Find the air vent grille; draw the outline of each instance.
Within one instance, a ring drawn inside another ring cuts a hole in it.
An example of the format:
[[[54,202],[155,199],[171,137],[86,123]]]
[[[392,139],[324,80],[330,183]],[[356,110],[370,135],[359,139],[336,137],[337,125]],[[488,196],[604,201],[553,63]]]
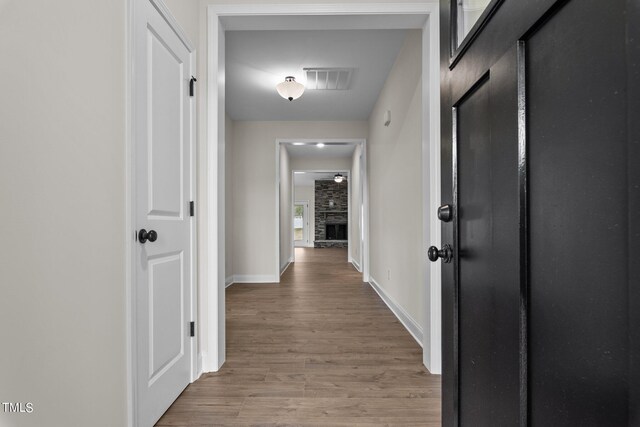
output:
[[[307,79],[306,89],[311,90],[348,90],[350,86],[353,69],[347,68],[304,68]]]

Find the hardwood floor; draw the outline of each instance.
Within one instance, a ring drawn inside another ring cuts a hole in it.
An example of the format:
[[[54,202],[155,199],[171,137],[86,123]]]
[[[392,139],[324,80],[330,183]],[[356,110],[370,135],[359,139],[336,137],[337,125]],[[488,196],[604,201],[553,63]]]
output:
[[[369,285],[361,281],[361,275],[347,261],[346,249],[318,249],[296,248],[296,260],[283,275],[280,284],[239,284],[228,287],[226,295],[227,325],[227,361],[219,372],[204,375],[188,387],[158,422],[157,426],[252,425],[304,425],[327,426],[365,425],[440,426],[440,377],[429,374],[422,364],[422,350]]]

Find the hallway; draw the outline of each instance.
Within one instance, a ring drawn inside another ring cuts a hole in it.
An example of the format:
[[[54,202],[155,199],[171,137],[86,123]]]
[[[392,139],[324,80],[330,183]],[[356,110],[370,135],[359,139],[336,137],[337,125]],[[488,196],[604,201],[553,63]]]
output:
[[[370,286],[361,281],[361,275],[348,263],[346,249],[295,248],[296,261],[282,276],[280,285],[262,284],[237,284],[227,289],[227,361],[218,373],[206,374],[187,388],[159,421],[157,426],[222,425],[378,425],[382,424],[440,426],[440,377],[430,375],[422,364],[422,350]]]

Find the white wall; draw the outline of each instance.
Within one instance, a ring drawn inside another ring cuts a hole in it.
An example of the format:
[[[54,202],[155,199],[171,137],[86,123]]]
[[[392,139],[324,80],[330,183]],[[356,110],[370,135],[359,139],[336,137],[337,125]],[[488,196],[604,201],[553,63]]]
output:
[[[313,170],[317,171],[340,170],[349,171],[351,168],[351,159],[347,157],[319,158],[304,157],[299,158],[292,158],[291,161],[292,170]]]
[[[125,2],[96,0],[37,1],[1,0],[0,5],[0,205],[2,209],[0,225],[0,347],[0,394],[2,402],[33,402],[32,414],[6,414],[0,409],[0,426],[119,426],[126,425],[125,244],[125,192]]]
[[[351,138],[366,138],[368,130],[368,123],[363,121],[347,122],[276,122],[235,121],[233,125],[233,151],[226,168],[231,169],[232,185],[226,189],[233,192],[233,268],[235,276],[278,278],[279,271],[275,271],[277,254],[274,250],[277,246],[275,231],[276,215],[275,205],[276,201],[275,187],[276,177],[276,139]]]
[[[368,165],[369,169],[370,225],[370,276],[383,290],[410,318],[420,328],[424,328],[424,288],[422,214],[422,132],[421,117],[422,113],[421,62],[421,31],[411,30],[407,37],[369,119]],[[384,110],[391,110],[391,124],[388,128],[383,125]]]
[[[293,226],[292,221],[292,187],[290,158],[286,146],[280,145],[279,169],[280,167],[279,192],[279,237],[280,265],[280,274],[292,259],[293,255],[292,250],[292,230]]]
[[[315,238],[315,190],[314,186],[302,185],[294,185],[294,201],[308,201],[309,205],[308,213],[309,231],[308,229],[309,239],[309,247],[313,247]]]

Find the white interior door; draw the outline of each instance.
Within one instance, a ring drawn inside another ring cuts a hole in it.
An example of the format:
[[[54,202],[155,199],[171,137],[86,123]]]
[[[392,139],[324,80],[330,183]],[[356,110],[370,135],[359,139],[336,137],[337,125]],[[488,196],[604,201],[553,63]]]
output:
[[[293,223],[294,229],[294,245],[297,247],[306,247],[310,245],[309,238],[309,205],[308,201],[298,201],[294,203],[294,210],[293,215],[294,219]]]
[[[164,18],[148,0],[136,1],[134,85],[135,155],[135,215],[136,237],[135,318],[136,408],[138,425],[144,427],[153,425],[190,382],[192,346],[190,334],[191,308],[191,221],[189,205],[191,181],[190,107],[189,86],[191,75],[191,54]],[[145,242],[140,230],[147,230],[149,240]]]

